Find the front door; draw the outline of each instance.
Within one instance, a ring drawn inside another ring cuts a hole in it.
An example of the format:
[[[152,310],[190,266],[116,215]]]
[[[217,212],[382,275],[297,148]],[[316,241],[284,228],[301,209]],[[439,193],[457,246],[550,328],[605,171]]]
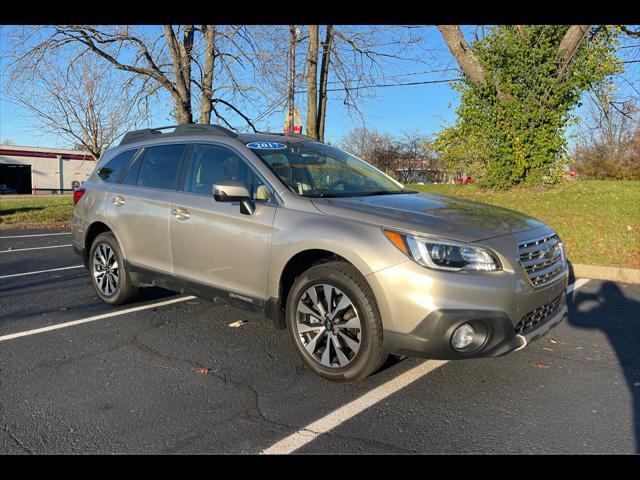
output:
[[[186,165],[183,189],[174,194],[171,206],[170,231],[174,273],[176,277],[189,280],[239,295],[235,298],[247,301],[266,300],[269,250],[273,223],[277,207],[272,192],[239,154],[224,146],[213,144],[195,144]],[[239,202],[218,202],[213,198],[212,185],[227,180],[242,181],[251,192],[256,208],[253,214],[247,215],[240,212]]]

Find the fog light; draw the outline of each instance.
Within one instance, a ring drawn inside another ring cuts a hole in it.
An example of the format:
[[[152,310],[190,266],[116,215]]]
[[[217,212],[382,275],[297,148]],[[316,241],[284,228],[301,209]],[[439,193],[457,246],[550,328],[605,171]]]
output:
[[[457,328],[454,332],[451,338],[451,342],[453,347],[457,350],[462,350],[469,346],[473,342],[474,338],[475,330],[470,324],[466,323]]]

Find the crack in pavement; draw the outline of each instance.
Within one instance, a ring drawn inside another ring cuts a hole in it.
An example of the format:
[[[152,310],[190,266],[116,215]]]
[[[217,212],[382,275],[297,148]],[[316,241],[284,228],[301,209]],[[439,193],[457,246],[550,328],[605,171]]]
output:
[[[211,370],[206,375],[212,377],[228,386],[230,384],[253,397],[253,406],[242,410],[236,414],[228,416],[221,420],[219,419],[207,425],[207,427],[187,437],[180,440],[173,445],[164,449],[163,453],[173,453],[186,448],[203,438],[214,428],[222,423],[227,423],[234,420],[244,419],[261,425],[284,434],[301,429],[302,425],[291,425],[273,419],[263,412],[260,405],[260,395],[257,389],[248,382],[233,379],[224,374]],[[194,368],[209,368],[197,361],[182,357],[167,355],[152,347],[136,336],[135,343],[140,349],[167,361],[184,363]],[[333,438],[345,440],[350,440],[381,448],[390,452],[415,453],[415,450],[405,449],[381,442],[352,436],[340,435],[329,431],[323,434]]]
[[[12,440],[21,448],[30,454],[35,454],[36,452],[23,443],[15,434],[13,434],[7,425],[2,425],[2,430],[7,433]]]

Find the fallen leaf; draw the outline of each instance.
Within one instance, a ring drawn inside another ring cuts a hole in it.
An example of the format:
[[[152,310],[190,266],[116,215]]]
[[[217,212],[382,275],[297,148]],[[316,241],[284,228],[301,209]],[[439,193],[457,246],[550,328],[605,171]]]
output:
[[[550,365],[548,365],[544,363],[540,362],[537,362],[534,364],[536,368],[540,368],[542,369],[546,368],[550,368]]]
[[[553,352],[553,349],[552,349],[548,347],[543,347],[542,350],[544,351]]]
[[[194,368],[193,371],[197,373],[204,374],[208,374],[211,370],[211,369],[206,367],[202,367],[200,368]]]
[[[552,338],[551,337],[550,342],[555,344],[558,342],[554,339]]]
[[[230,323],[228,326],[234,328],[238,328],[248,322],[245,320],[238,320],[238,321]]]
[[[627,231],[633,231],[633,227],[631,225],[627,225]]]

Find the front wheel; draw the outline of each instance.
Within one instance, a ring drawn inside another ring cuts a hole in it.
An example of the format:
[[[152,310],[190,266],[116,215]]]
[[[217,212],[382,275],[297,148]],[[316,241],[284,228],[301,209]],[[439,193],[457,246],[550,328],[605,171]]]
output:
[[[92,245],[89,256],[89,267],[91,274],[92,284],[99,297],[108,304],[118,305],[127,302],[137,294],[139,288],[132,284],[121,253],[119,246],[115,237],[110,231],[98,235]]]
[[[344,262],[336,261],[313,266],[301,274],[294,283],[287,300],[286,313],[287,328],[294,347],[308,368],[325,379],[340,382],[347,382],[360,380],[375,372],[387,360],[382,347],[383,328],[378,309],[372,291],[360,273],[352,266]]]

